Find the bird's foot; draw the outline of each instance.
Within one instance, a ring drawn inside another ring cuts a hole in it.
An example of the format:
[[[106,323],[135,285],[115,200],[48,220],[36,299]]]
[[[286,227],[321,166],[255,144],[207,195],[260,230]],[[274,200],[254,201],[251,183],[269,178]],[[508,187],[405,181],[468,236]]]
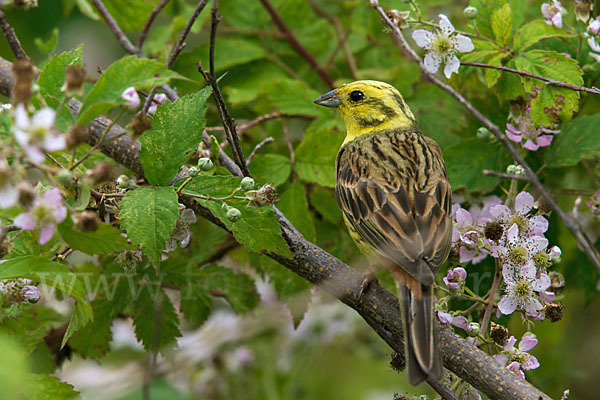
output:
[[[378,283],[378,279],[376,278],[375,274],[371,269],[367,269],[364,274],[363,279],[361,283],[359,294],[359,302],[362,298],[363,294],[365,294],[372,282],[373,283]]]

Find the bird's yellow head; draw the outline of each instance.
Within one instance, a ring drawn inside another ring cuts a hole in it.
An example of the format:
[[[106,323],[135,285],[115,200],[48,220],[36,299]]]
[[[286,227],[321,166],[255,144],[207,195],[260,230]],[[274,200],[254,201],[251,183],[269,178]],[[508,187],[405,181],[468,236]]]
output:
[[[375,81],[365,80],[350,83],[333,90],[316,99],[314,103],[328,107],[337,108],[346,125],[347,135],[344,143],[349,142],[360,136],[376,131],[407,127],[415,124],[415,118],[399,92],[392,86],[386,83]]]

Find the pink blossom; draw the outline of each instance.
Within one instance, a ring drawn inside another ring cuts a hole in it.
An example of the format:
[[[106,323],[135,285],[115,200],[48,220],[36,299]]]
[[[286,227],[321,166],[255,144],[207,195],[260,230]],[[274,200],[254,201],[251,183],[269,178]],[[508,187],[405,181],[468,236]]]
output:
[[[167,102],[168,98],[164,93],[160,93],[155,95],[151,104],[148,109],[148,113],[152,115],[155,113],[159,105],[162,105],[166,100]]]
[[[591,19],[588,26],[588,31],[594,36],[598,34],[600,30],[600,16],[597,16],[595,19]]]
[[[457,267],[448,271],[447,275],[443,279],[444,282],[450,290],[456,290],[460,289],[466,279],[467,273],[465,269],[461,267]]]
[[[127,102],[126,105],[130,110],[133,110],[140,106],[140,99],[135,87],[129,87],[122,93],[121,97]]]
[[[532,349],[537,345],[538,341],[536,338],[530,335],[524,335],[519,343],[518,348],[514,347],[516,340],[514,336],[511,336],[503,347],[502,353],[493,356],[496,361],[512,370],[524,379],[524,374],[520,369],[529,370],[538,368],[540,365],[536,357],[527,352]]]
[[[462,316],[453,316],[452,314],[441,311],[437,311],[438,318],[442,323],[446,324],[450,324],[460,328],[466,330],[468,326],[468,321],[466,317]]]
[[[517,143],[522,143],[524,138],[525,140],[523,147],[529,150],[534,151],[538,150],[541,147],[546,147],[550,145],[553,139],[553,135],[542,134],[545,133],[550,133],[555,134],[560,133],[560,130],[554,130],[544,127],[534,128],[532,124],[521,123],[518,130],[512,123],[508,123],[505,132],[509,139]]]
[[[514,212],[504,205],[498,205],[491,207],[490,212],[493,218],[510,226],[516,223],[519,226],[521,233],[532,235],[542,235],[548,230],[548,222],[543,216],[539,215],[531,217],[526,217],[533,207],[534,199],[528,192],[521,192],[516,196],[514,206]]]
[[[15,109],[15,118],[14,135],[17,142],[23,149],[30,160],[34,163],[39,164],[43,162],[45,158],[44,151],[50,152],[64,149],[66,146],[66,141],[63,135],[53,128],[56,112],[50,108],[44,108],[36,112],[30,120],[30,118],[23,104],[18,104]]]
[[[40,234],[39,243],[43,245],[51,239],[55,230],[55,225],[63,222],[67,214],[67,210],[63,203],[62,196],[58,188],[53,188],[44,193],[43,198],[36,198],[31,211],[18,215],[13,222],[16,226],[24,230],[35,230],[39,228]]]
[[[540,274],[537,278],[535,266],[527,265],[520,268],[518,272],[513,268],[508,265],[504,265],[502,270],[504,280],[506,284],[505,293],[498,304],[498,309],[504,314],[511,314],[517,309],[525,310],[529,314],[536,315],[544,307],[536,297],[536,292],[545,291],[550,285],[550,278],[545,274]]]
[[[562,6],[560,2],[556,0],[553,0],[552,3],[542,3],[541,10],[542,14],[545,19],[546,24],[553,25],[558,28],[563,28],[562,19],[562,15],[566,14],[566,10]]]

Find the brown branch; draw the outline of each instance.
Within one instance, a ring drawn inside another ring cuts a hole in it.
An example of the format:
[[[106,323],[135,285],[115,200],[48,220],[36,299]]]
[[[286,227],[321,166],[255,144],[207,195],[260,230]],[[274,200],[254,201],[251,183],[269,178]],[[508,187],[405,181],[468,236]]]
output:
[[[274,112],[272,113],[266,114],[248,122],[244,124],[237,126],[237,132],[241,133],[257,125],[269,120],[280,118],[296,118],[315,119],[315,117],[311,115],[305,114],[293,114],[278,112]],[[208,127],[204,129],[209,132],[218,131],[224,131],[224,129],[221,125],[216,127]]]
[[[167,4],[171,0],[161,0],[161,2],[153,9],[142,30],[138,38],[136,45],[137,49],[141,50],[150,28],[155,19],[162,10]]]
[[[195,10],[192,16],[188,21],[185,27],[182,31],[177,41],[172,50],[169,58],[166,66],[170,69],[173,64],[182,48],[183,44],[189,33],[193,25],[197,18],[208,2],[208,0],[201,0]]]
[[[489,170],[488,171],[487,169],[482,171],[483,174],[487,176],[494,176],[509,179],[513,179],[528,182],[532,182],[530,178],[528,176],[522,175],[516,175]]]
[[[104,19],[108,26],[111,31],[117,39],[123,48],[129,53],[135,55],[142,56],[140,49],[133,45],[133,44],[128,38],[119,26],[117,22],[108,10],[101,0],[91,0],[96,7]]]
[[[246,161],[246,166],[249,167],[253,158],[260,149],[266,145],[273,142],[275,140],[271,137],[267,137],[256,145],[248,157]]]
[[[404,354],[401,317],[396,297],[376,283],[372,283],[367,291],[361,295],[361,286],[364,278],[362,274],[304,238],[288,220],[276,209],[283,235],[292,254],[292,259],[272,253],[268,255],[301,277],[317,285],[357,311],[372,328],[394,351]],[[443,354],[445,367],[469,382],[492,398],[501,399],[509,399],[518,398],[527,400],[550,399],[529,383],[517,377],[509,370],[500,365],[488,355],[464,340],[449,329],[442,329],[440,333],[440,346]],[[141,177],[145,176],[139,158],[139,143],[131,141],[130,137],[122,136],[115,140],[109,139],[125,130],[116,124],[109,133],[108,138],[100,148],[104,154],[127,167]],[[103,131],[110,125],[110,121],[103,117],[98,117],[86,126],[86,143],[93,145],[98,141]],[[0,58],[0,93],[9,96],[13,84],[11,63]],[[225,229],[224,225],[211,212],[189,197],[182,197],[180,201],[192,208],[199,215]],[[69,102],[69,107],[75,115],[81,106],[80,102],[74,99]],[[227,155],[221,152],[219,156],[228,159]],[[229,159],[232,167],[238,167]],[[234,175],[241,176],[240,170]]]
[[[488,65],[488,64],[472,62],[461,62],[461,65],[479,67],[499,70],[514,73],[523,76],[540,80],[544,82],[549,85],[554,86],[566,88],[577,91],[581,91],[600,95],[600,89],[594,87],[590,88],[580,86],[571,84],[564,82],[555,80],[523,71],[503,66]]]
[[[523,167],[532,184],[544,198],[549,206],[555,211],[562,221],[564,225],[568,228],[575,238],[579,246],[585,253],[596,268],[600,272],[600,255],[593,245],[590,239],[575,220],[561,209],[557,202],[544,186],[531,168],[520,155],[512,144],[496,125],[487,118],[464,97],[449,85],[443,82],[427,70],[423,62],[415,51],[410,47],[399,28],[391,21],[379,4],[377,0],[369,0],[379,14],[384,23],[390,28],[394,36],[397,45],[408,57],[418,64],[422,74],[424,76],[434,84],[448,93],[462,105],[489,130],[493,133],[496,138],[500,141],[515,161]]]
[[[333,79],[318,63],[315,59],[300,43],[295,37],[268,0],[260,0],[263,5],[268,12],[279,29],[284,35],[286,39],[293,48],[307,61],[329,87],[333,89],[335,86]]]
[[[11,49],[17,60],[28,60],[29,58],[25,52],[18,38],[15,33],[13,28],[9,25],[8,21],[4,12],[0,10],[0,27]]]

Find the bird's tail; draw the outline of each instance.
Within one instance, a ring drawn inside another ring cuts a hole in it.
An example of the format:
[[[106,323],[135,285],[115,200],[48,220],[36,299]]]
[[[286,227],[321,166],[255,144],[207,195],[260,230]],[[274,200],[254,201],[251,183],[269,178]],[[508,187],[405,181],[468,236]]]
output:
[[[408,274],[402,274],[404,279],[395,279],[401,308],[405,345],[405,355],[407,376],[410,383],[415,386],[429,377],[440,380],[443,373],[443,365],[438,345],[436,327],[434,320],[433,299],[433,286],[422,285]]]

